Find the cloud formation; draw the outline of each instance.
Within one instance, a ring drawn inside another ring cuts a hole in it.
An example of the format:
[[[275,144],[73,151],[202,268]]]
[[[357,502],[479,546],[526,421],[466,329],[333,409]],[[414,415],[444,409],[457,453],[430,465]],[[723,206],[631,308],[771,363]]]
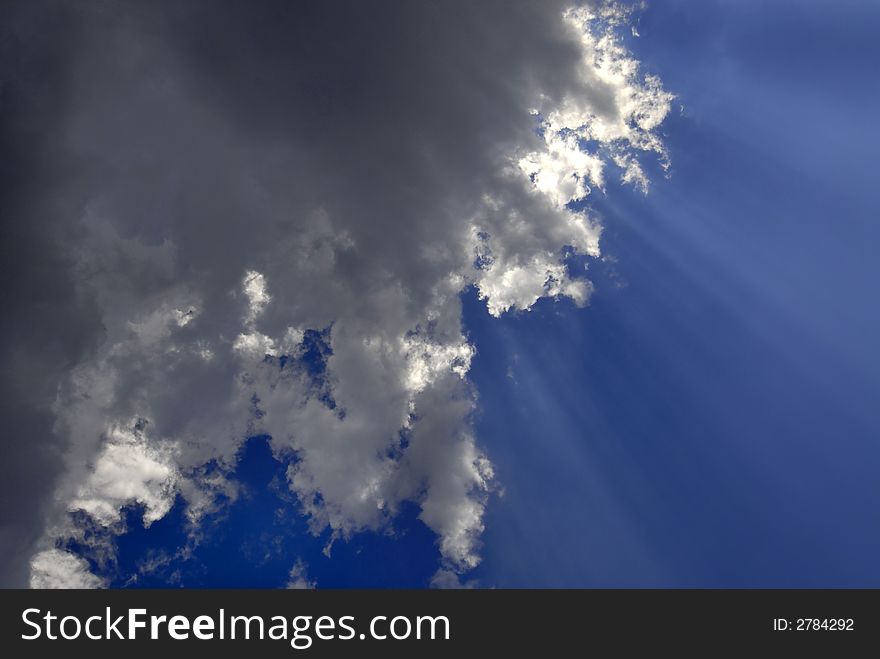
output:
[[[299,559],[290,570],[289,575],[289,579],[286,588],[299,590],[304,589],[314,589],[316,586],[316,582],[308,578],[307,567],[303,561]]]
[[[140,504],[145,526],[162,517],[180,495],[195,526],[221,485],[204,475],[208,462],[231,475],[241,443],[254,434],[270,434],[275,455],[289,461],[288,484],[315,534],[329,528],[335,540],[389,526],[403,502],[417,502],[421,519],[438,536],[438,583],[448,584],[479,563],[479,537],[494,471],[470,428],[477,397],[466,375],[475,350],[461,331],[460,293],[473,285],[493,315],[527,309],[542,297],[567,297],[586,305],[593,285],[567,271],[564,250],[597,257],[601,230],[598,219],[568,206],[603,186],[609,170],[644,189],[643,154],[666,160],[657,129],[672,99],[656,78],[643,75],[619,37],[629,12],[609,2],[569,9],[562,2],[462,3],[198,3],[65,7],[77,37],[56,47],[52,60],[65,91],[62,109],[40,119],[55,135],[28,171],[57,201],[43,214],[45,202],[24,194],[15,216],[20,224],[39,217],[44,235],[31,239],[59,256],[46,272],[73,288],[62,318],[73,318],[68,359],[38,372],[54,396],[37,404],[43,442],[59,455],[50,483],[54,508],[40,515],[51,522],[30,568],[31,583],[84,579],[81,559],[53,548],[78,510],[103,527],[118,525],[123,507]],[[22,8],[9,29],[18,37],[49,19]],[[42,346],[11,336],[21,354],[38,354]],[[58,175],[45,164],[50,157],[73,166]],[[304,572],[291,572],[291,583],[308,583]],[[18,90],[35,104],[37,89]]]

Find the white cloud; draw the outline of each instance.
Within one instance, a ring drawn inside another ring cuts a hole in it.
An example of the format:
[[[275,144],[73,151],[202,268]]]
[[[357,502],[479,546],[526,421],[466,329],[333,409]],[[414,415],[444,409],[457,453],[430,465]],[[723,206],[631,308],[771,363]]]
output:
[[[278,351],[274,341],[269,337],[258,332],[240,333],[233,344],[233,349],[242,356],[251,360],[260,359],[268,355],[275,356]]]
[[[571,30],[579,36],[582,49],[582,77],[588,85],[601,89],[613,104],[613,112],[604,111],[595,103],[598,95],[568,96],[556,107],[542,108],[546,127],[551,139],[563,131],[572,131],[580,138],[607,144],[617,143],[628,148],[665,154],[661,139],[652,131],[666,118],[674,95],[664,91],[660,79],[651,75],[640,76],[640,63],[629,54],[617,33],[620,24],[627,19],[627,13],[617,3],[611,11],[582,6],[565,11],[564,19]]]
[[[405,387],[416,394],[429,386],[441,375],[447,372],[452,372],[462,378],[466,377],[475,349],[462,338],[460,342],[443,345],[432,341],[420,334],[408,334],[401,342],[407,365],[405,376]]]
[[[31,568],[30,587],[34,589],[93,589],[106,587],[104,581],[90,572],[89,565],[84,559],[80,558],[69,552],[57,549],[50,549],[36,554],[31,561]]]
[[[578,134],[572,133],[549,132],[545,137],[547,147],[545,151],[528,153],[519,160],[519,166],[523,173],[530,177],[538,191],[548,196],[557,206],[562,207],[570,202],[585,198],[591,191],[590,184],[601,189],[604,185],[604,171],[605,163],[602,158],[581,148],[578,142]]]
[[[248,312],[246,318],[247,324],[252,324],[259,316],[271,300],[271,296],[267,293],[265,278],[263,274],[254,270],[250,270],[245,273],[243,281],[243,292],[248,300]]]
[[[624,170],[622,180],[647,191],[648,181],[637,159],[638,152],[655,152],[665,165],[667,157],[662,141],[654,131],[666,118],[675,95],[665,91],[659,78],[653,75],[640,75],[640,63],[629,54],[618,35],[617,29],[629,19],[630,10],[616,3],[596,7],[582,6],[565,11],[564,19],[569,28],[580,37],[582,51],[582,75],[584,83],[603,93],[570,95],[556,105],[540,108],[546,151],[528,154],[520,160],[520,167],[533,178],[536,188],[552,197],[559,206],[584,197],[590,192],[585,183],[588,179],[599,188],[603,188],[603,171],[605,159],[609,159]],[[595,100],[603,97],[612,104],[612,112],[600,106]],[[581,146],[589,141],[598,146],[588,148]]]
[[[288,581],[286,585],[287,589],[301,590],[306,589],[316,589],[316,582],[309,579],[306,564],[299,558],[289,572]]]

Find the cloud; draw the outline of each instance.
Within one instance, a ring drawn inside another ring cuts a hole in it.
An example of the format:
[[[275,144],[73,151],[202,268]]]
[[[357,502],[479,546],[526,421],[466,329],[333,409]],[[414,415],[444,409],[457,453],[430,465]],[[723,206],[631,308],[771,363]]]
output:
[[[51,549],[37,553],[31,561],[30,587],[40,589],[92,589],[105,587],[103,580],[91,573],[87,562],[69,552],[56,549]]]
[[[61,456],[49,482],[55,503],[51,529],[74,508],[108,527],[131,502],[143,504],[146,524],[162,516],[178,493],[192,510],[209,510],[212,491],[204,465],[215,464],[225,477],[234,471],[238,448],[249,435],[268,433],[277,456],[289,460],[288,484],[316,534],[329,527],[335,539],[389,527],[403,502],[416,501],[422,521],[436,533],[441,569],[461,573],[477,565],[484,510],[495,476],[470,424],[477,397],[467,376],[474,349],[462,332],[460,294],[473,285],[493,315],[528,309],[541,297],[567,297],[586,305],[593,285],[565,267],[565,249],[597,258],[601,234],[599,218],[569,206],[602,188],[610,170],[641,187],[647,180],[641,157],[666,158],[656,130],[670,101],[657,79],[643,75],[618,36],[627,14],[608,2],[576,10],[551,2],[309,4],[217,4],[77,6],[70,17],[78,39],[57,47],[52,58],[69,93],[59,115],[41,118],[59,137],[29,172],[58,201],[42,222],[64,259],[58,274],[88,312],[70,309],[87,337],[63,365],[38,376],[53,383],[53,400],[40,411],[53,421]],[[319,333],[328,344],[319,364],[308,364],[308,340]],[[41,217],[34,192],[18,222]],[[70,169],[54,177],[47,161],[71,163]],[[43,548],[58,540],[48,531]]]
[[[289,579],[286,586],[287,589],[312,589],[316,588],[316,582],[309,579],[307,572],[307,565],[299,558],[289,572]]]
[[[440,568],[432,577],[430,583],[430,588],[443,589],[469,589],[478,587],[478,584],[473,580],[462,583],[460,575],[451,570]]]

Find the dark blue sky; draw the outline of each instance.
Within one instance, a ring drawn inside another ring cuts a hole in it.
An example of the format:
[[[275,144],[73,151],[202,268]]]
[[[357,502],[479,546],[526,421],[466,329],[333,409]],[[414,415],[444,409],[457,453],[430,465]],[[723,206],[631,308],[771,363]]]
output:
[[[880,6],[866,2],[653,2],[641,16],[631,47],[648,71],[658,74],[679,99],[663,130],[673,166],[669,180],[655,167],[649,195],[613,184],[589,199],[604,221],[603,261],[588,265],[597,292],[587,309],[542,299],[531,312],[491,318],[473,293],[464,297],[466,329],[478,352],[470,375],[479,392],[478,437],[495,465],[500,487],[486,511],[483,562],[471,575],[483,586],[674,586],[880,586],[880,315],[877,298],[880,203],[874,187],[880,96],[875,80],[880,57]],[[176,571],[180,585],[282,586],[295,559],[302,557],[319,586],[426,586],[438,564],[434,537],[409,508],[395,521],[395,538],[366,533],[333,545],[332,560],[320,553],[328,537],[310,538],[283,485],[285,466],[273,460],[262,438],[246,445],[238,475],[248,494],[205,528],[205,537],[189,560],[173,560],[153,574],[160,585]],[[181,505],[149,530],[134,530],[119,540],[122,571],[183,542]]]

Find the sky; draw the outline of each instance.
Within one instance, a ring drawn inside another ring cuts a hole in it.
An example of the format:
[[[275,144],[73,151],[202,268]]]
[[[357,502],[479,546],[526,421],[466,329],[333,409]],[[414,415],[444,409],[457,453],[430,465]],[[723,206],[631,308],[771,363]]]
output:
[[[294,3],[5,3],[1,11],[0,130],[5,322],[1,339],[8,373],[3,384],[2,585],[42,587],[880,587],[880,412],[880,312],[875,302],[880,205],[872,188],[880,92],[871,82],[879,53],[880,10],[866,2],[606,2]]]

